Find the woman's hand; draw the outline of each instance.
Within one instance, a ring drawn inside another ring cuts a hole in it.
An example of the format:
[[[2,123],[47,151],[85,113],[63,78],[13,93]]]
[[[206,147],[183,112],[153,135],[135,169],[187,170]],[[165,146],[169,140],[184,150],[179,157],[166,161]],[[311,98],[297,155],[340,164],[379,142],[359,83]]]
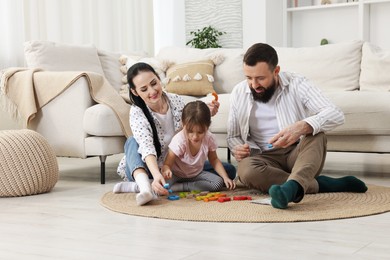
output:
[[[163,176],[163,175],[160,174],[156,176],[152,176],[154,177],[152,184],[152,188],[156,194],[161,195],[168,195],[168,190],[163,187],[164,183],[165,185],[165,180]]]
[[[210,110],[211,116],[212,116],[216,115],[220,106],[220,103],[218,101],[215,100],[211,101],[211,102],[207,104]]]

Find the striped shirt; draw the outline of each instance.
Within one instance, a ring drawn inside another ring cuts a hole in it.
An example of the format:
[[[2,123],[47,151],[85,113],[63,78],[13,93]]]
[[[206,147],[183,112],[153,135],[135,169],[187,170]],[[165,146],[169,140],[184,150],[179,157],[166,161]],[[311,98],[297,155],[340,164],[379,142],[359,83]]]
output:
[[[313,129],[313,135],[322,132],[326,132],[344,123],[344,113],[338,108],[304,77],[293,73],[285,72],[279,72],[279,85],[276,89],[274,95],[276,95],[275,110],[279,129],[283,129],[290,125],[302,120],[306,121]],[[227,139],[228,145],[231,150],[237,145],[241,145],[247,143],[250,132],[249,125],[249,119],[254,100],[246,79],[236,85],[231,93],[228,126],[228,135]],[[258,147],[253,147],[252,142],[250,147],[258,150],[262,150]]]

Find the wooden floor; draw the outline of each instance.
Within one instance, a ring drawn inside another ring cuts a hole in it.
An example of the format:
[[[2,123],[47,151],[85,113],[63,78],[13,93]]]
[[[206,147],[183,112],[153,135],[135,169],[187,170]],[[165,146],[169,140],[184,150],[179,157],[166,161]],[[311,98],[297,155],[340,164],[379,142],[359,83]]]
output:
[[[233,259],[238,260],[257,259],[390,259],[390,213],[366,217],[331,221],[292,223],[249,223],[244,224],[234,223],[213,223],[174,221],[130,216],[110,211],[100,205],[99,200],[104,193],[111,190],[114,184],[120,180],[115,171],[120,155],[107,158],[107,184],[101,185],[99,181],[99,162],[97,158],[83,160],[79,159],[59,158],[60,170],[60,179],[51,193],[17,198],[0,198],[0,259],[167,259],[171,260],[178,259],[192,260],[207,259]],[[383,173],[370,178],[368,173],[362,173],[360,177],[369,184],[383,185],[390,187],[390,176]],[[327,164],[326,168],[333,173],[343,173],[356,169],[357,165],[342,165],[343,161],[334,160],[334,164]]]

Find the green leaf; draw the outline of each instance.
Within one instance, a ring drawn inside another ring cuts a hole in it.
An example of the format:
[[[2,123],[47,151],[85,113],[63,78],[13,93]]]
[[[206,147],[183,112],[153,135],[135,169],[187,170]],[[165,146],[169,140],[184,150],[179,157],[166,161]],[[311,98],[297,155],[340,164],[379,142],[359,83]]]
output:
[[[223,47],[219,45],[218,40],[219,42],[219,37],[227,33],[225,32],[221,32],[211,26],[208,26],[203,28],[195,31],[191,31],[189,34],[195,36],[185,44],[197,48],[201,49],[212,48],[219,48]]]

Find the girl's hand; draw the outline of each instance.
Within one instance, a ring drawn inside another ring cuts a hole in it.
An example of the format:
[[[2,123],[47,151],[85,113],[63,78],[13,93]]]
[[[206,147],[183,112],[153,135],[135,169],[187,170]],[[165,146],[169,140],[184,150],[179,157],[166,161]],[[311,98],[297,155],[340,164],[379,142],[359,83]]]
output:
[[[166,165],[163,165],[162,170],[162,174],[165,180],[173,178],[172,177],[172,172],[170,168]]]
[[[232,180],[229,178],[224,178],[224,182],[226,186],[229,190],[231,190],[235,189],[236,185],[236,183]]]
[[[168,195],[168,190],[163,187],[164,183],[165,185],[165,180],[163,176],[164,175],[159,174],[158,176],[154,176],[154,178],[152,184],[152,188],[156,194],[161,195]]]

